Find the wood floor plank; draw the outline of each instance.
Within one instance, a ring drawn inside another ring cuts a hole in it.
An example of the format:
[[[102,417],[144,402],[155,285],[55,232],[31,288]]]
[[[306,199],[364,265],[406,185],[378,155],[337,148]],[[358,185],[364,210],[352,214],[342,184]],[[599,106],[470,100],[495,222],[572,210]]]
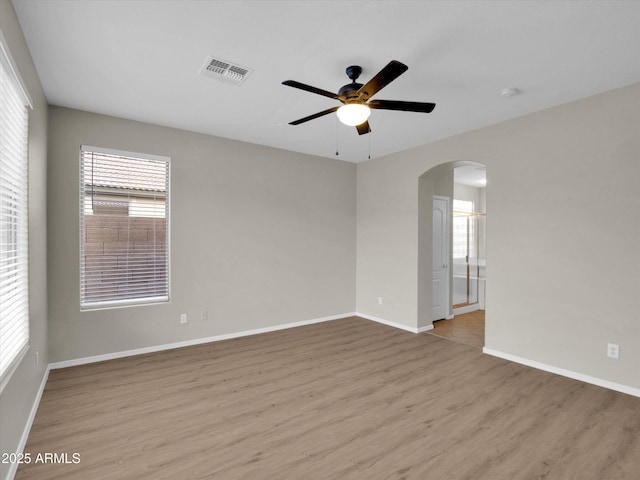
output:
[[[451,319],[441,320],[433,322],[434,329],[428,332],[430,334],[461,343],[482,348],[485,342],[485,310],[477,310],[472,312],[456,315]]]
[[[426,334],[416,335],[355,317],[271,333],[52,371],[24,452],[80,453],[80,464],[22,464],[16,473],[17,480],[153,479],[218,480],[255,479],[344,479],[365,480],[484,479],[607,480],[640,478],[640,399],[481,354],[479,349]]]

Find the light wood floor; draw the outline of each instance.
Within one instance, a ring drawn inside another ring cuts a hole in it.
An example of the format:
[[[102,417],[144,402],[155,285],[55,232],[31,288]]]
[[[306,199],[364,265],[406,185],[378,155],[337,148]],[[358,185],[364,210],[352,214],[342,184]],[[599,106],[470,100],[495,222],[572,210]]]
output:
[[[482,309],[469,313],[458,315],[451,319],[447,320],[441,320],[434,322],[434,329],[429,331],[428,333],[453,341],[481,348],[484,346],[485,338],[485,313]]]
[[[640,399],[484,355],[479,349],[426,334],[417,335],[359,318],[351,318],[270,333],[54,371],[50,375],[25,451],[35,456],[38,452],[80,453],[79,465],[22,464],[15,478],[37,480],[160,479],[389,480],[492,479],[599,480],[640,479]]]

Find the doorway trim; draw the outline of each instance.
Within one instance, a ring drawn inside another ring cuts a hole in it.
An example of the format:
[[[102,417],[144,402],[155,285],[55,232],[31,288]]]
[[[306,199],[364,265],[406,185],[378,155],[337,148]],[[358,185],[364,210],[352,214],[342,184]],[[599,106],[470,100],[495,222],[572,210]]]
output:
[[[418,329],[433,325],[433,277],[433,227],[432,223],[433,201],[433,195],[439,195],[453,197],[453,171],[456,167],[467,166],[488,166],[484,163],[465,160],[455,160],[436,165],[423,173],[418,179],[418,266],[417,299]],[[452,286],[450,282],[449,290],[451,296]],[[451,315],[451,303],[449,309]],[[451,265],[451,258],[448,264]]]

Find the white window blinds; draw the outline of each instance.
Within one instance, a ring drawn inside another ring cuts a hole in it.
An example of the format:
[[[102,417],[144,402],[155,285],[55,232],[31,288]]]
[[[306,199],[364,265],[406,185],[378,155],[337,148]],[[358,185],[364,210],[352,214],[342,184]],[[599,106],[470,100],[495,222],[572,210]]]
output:
[[[81,265],[80,280],[81,308],[85,309],[167,301],[169,297],[169,158],[82,146],[80,166],[80,261]]]
[[[0,293],[0,384],[4,384],[28,347],[29,337],[28,260],[28,112],[29,100],[12,65],[10,58],[4,46],[4,41],[0,37]]]

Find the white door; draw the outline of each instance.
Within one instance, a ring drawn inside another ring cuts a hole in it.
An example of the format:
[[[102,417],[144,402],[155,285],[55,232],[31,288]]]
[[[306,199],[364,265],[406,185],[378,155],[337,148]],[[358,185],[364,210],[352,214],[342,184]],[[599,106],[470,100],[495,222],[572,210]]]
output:
[[[439,320],[448,317],[449,313],[449,197],[433,196],[433,296],[432,300],[433,310],[433,320]]]

